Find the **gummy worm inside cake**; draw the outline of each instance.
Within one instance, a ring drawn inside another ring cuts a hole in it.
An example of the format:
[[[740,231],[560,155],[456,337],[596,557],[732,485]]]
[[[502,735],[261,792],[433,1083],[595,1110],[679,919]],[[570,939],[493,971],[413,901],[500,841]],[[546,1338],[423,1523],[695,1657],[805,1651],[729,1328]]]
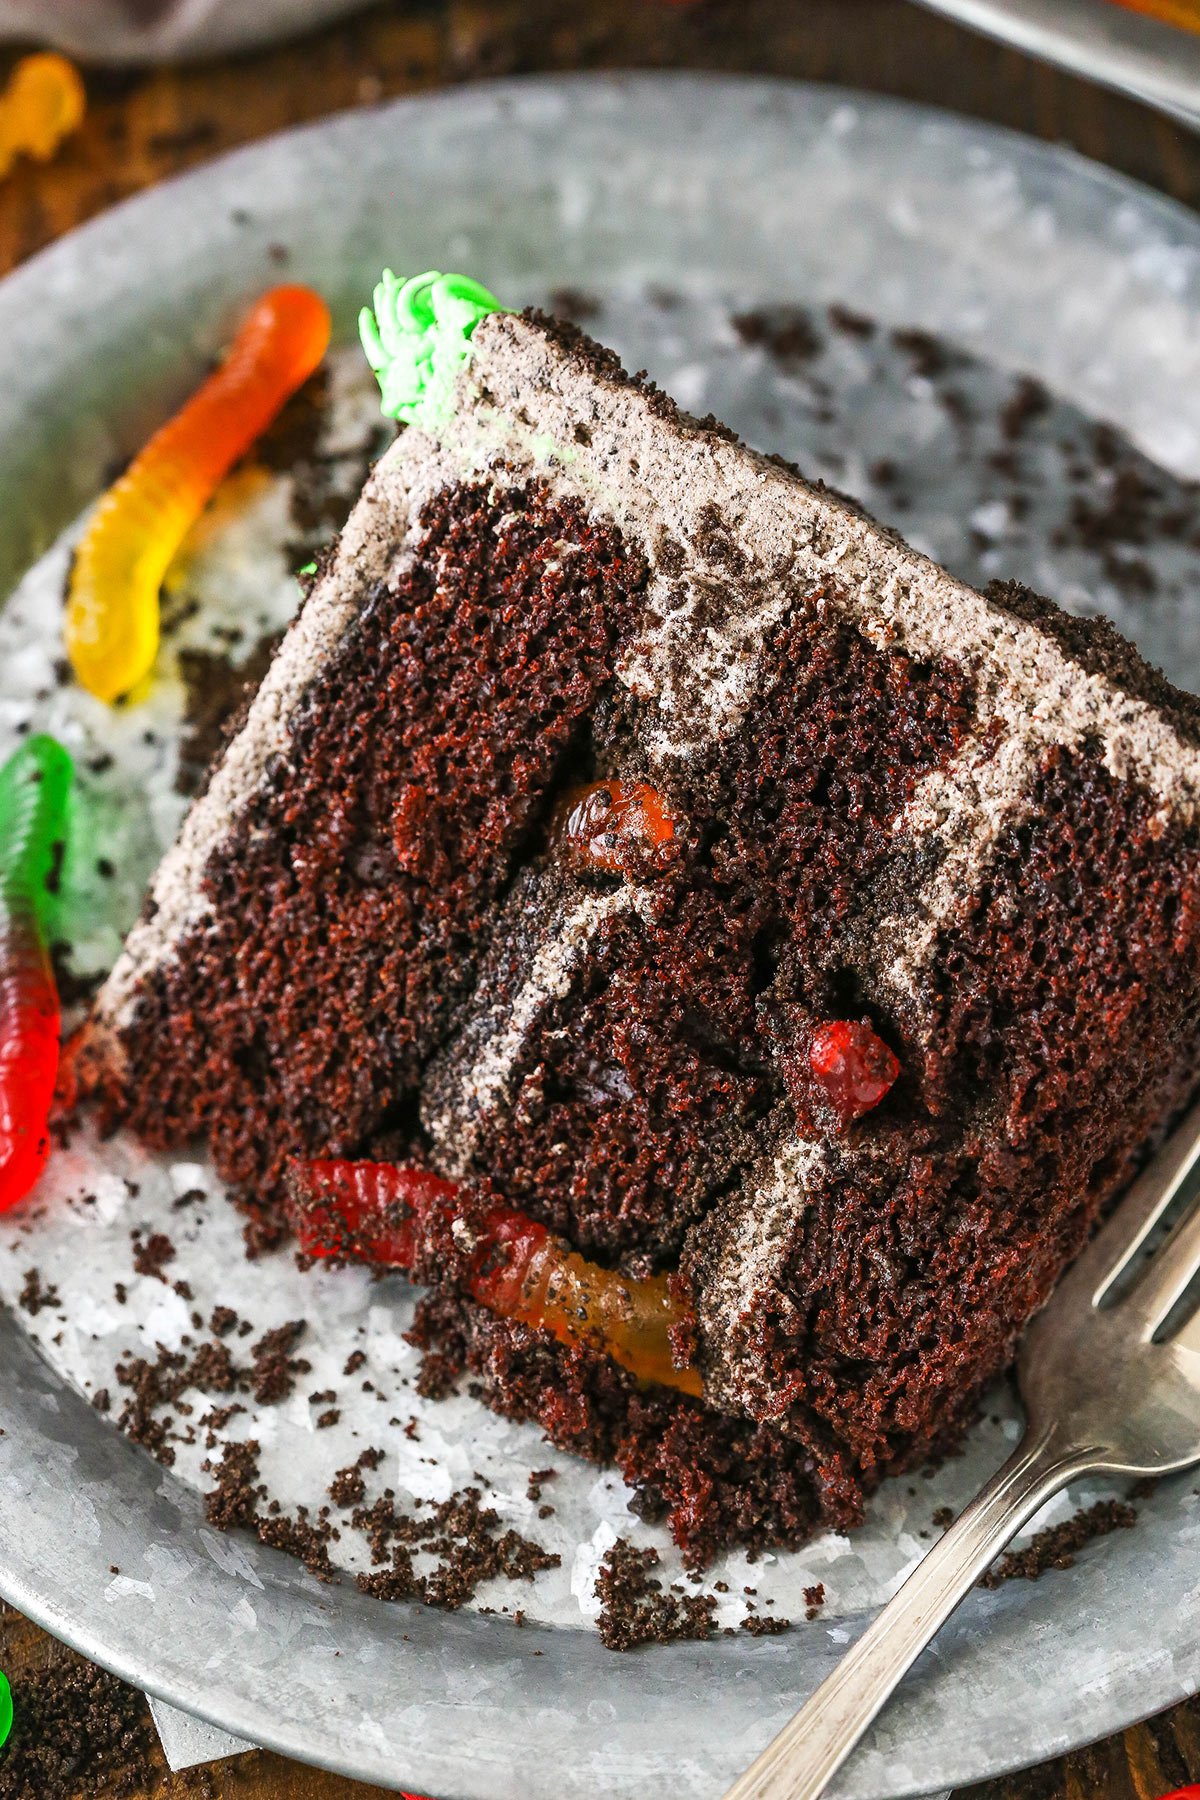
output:
[[[842,499],[683,413],[571,328],[451,293],[444,305],[474,308],[468,342],[439,341],[436,407],[419,399],[424,339],[392,380],[411,421],[382,460],[157,880],[91,1020],[85,1057],[107,1107],[155,1146],[201,1134],[267,1243],[294,1159],[415,1167],[455,1187],[446,1229],[500,1211],[529,1221],[594,1274],[669,1297],[671,1371],[640,1364],[600,1330],[569,1335],[484,1299],[451,1253],[418,1255],[418,1335],[505,1412],[536,1419],[557,1443],[615,1462],[696,1559],[729,1541],[794,1543],[822,1523],[854,1524],[878,1479],[951,1445],[1090,1226],[1195,1086],[1200,1049],[1197,711],[1103,624],[1070,620],[1022,589],[968,590]],[[418,294],[390,341],[434,327],[432,302]]]

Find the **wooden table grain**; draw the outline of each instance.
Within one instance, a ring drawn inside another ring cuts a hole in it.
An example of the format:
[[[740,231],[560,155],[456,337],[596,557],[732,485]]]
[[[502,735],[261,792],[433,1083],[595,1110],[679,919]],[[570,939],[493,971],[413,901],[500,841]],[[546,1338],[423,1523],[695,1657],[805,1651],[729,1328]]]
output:
[[[701,0],[691,7],[666,0],[390,0],[345,23],[285,46],[241,58],[148,72],[88,71],[89,108],[84,128],[48,166],[21,165],[0,186],[0,274],[64,232],[124,197],[255,137],[341,109],[478,78],[541,70],[620,67],[709,68],[809,78],[922,99],[1070,145],[1195,206],[1200,206],[1200,140],[1137,104],[1032,62],[902,0]],[[1149,1800],[1200,1776],[1200,1699],[1100,1745],[1024,1774],[962,1792],[955,1800]],[[363,1800],[384,1791],[316,1773],[261,1752],[172,1778],[157,1751],[147,1751],[138,1800]],[[0,1616],[0,1658],[20,1699],[23,1683],[35,1682],[52,1648],[29,1623],[7,1611]],[[94,1777],[71,1800],[99,1800]],[[0,53],[0,79],[13,58]]]

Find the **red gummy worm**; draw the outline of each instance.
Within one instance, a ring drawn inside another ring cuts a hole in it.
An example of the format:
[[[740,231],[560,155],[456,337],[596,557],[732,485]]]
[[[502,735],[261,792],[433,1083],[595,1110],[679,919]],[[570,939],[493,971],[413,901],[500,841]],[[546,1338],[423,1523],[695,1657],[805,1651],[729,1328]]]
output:
[[[458,1187],[424,1171],[375,1162],[319,1159],[292,1165],[290,1216],[304,1253],[320,1258],[339,1257],[409,1270],[417,1250],[416,1226],[438,1203],[451,1212]]]
[[[63,838],[66,804],[73,773],[70,755],[52,738],[40,734],[24,743],[0,770],[0,1211],[7,1211],[25,1197],[40,1175],[49,1151],[48,1119],[57,1077],[60,1042],[60,1008],[42,920],[55,847]]]
[[[675,1366],[670,1334],[683,1319],[665,1276],[634,1280],[585,1260],[540,1224],[516,1210],[500,1205],[462,1220],[461,1263],[456,1277],[463,1289],[496,1313],[548,1331],[566,1345],[593,1343],[641,1380],[655,1381],[698,1396],[703,1392],[699,1371]],[[289,1214],[304,1251],[318,1257],[338,1256],[410,1270],[421,1246],[422,1232],[438,1211],[453,1228],[458,1200],[458,1187],[427,1172],[381,1164],[322,1160],[291,1165]]]

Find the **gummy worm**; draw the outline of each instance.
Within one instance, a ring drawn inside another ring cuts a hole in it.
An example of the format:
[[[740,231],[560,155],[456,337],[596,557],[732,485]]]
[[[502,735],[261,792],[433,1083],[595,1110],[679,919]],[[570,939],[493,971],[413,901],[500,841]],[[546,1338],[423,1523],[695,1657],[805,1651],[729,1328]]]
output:
[[[1200,30],[1200,7],[1195,0],[1119,0],[1127,9],[1146,14],[1170,24],[1194,31]]]
[[[675,823],[661,795],[647,783],[608,780],[573,790],[566,798],[562,829],[566,844],[576,860],[586,867],[619,874],[653,873],[669,866],[675,850]]]
[[[82,80],[73,63],[53,52],[32,54],[19,60],[0,98],[0,176],[6,175],[20,153],[44,162],[52,156],[62,139],[80,127],[87,100]]]
[[[49,1151],[48,1119],[56,1081],[60,1040],[60,1008],[46,941],[44,915],[47,884],[56,846],[62,842],[73,770],[69,753],[50,736],[31,737],[0,770],[0,1211],[8,1210],[26,1195],[39,1176]]]
[[[152,668],[159,642],[159,589],[179,545],[230,468],[246,452],[291,395],[316,370],[331,334],[329,310],[319,295],[301,286],[280,286],[261,296],[243,323],[223,364],[152,438],[99,503],[79,547],[70,578],[65,626],[66,650],[79,682],[99,698],[109,702],[130,691]]]
[[[663,1275],[635,1281],[585,1260],[546,1228],[515,1209],[497,1205],[463,1223],[461,1284],[470,1295],[498,1314],[548,1331],[564,1344],[595,1344],[638,1379],[670,1386],[697,1397],[703,1395],[699,1371],[674,1364],[669,1333],[684,1317]],[[430,1226],[455,1222],[458,1187],[428,1172],[373,1162],[316,1160],[291,1164],[289,1215],[303,1250],[314,1257],[334,1257],[409,1270],[428,1240]]]

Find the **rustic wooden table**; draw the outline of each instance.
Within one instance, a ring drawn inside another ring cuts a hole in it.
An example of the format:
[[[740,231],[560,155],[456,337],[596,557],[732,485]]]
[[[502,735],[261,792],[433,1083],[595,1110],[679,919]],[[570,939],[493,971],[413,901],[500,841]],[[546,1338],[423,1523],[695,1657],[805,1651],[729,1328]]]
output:
[[[1200,140],[1142,108],[989,43],[903,0],[701,0],[695,7],[652,0],[389,0],[348,23],[293,44],[238,60],[149,73],[88,72],[89,110],[84,129],[48,167],[21,166],[0,187],[0,274],[73,226],[128,194],[254,137],[337,110],[453,82],[540,69],[692,66],[806,77],[888,92],[940,104],[1071,145],[1193,205],[1200,205]],[[92,1755],[84,1745],[63,1756],[64,1769],[14,1772],[13,1756],[0,1766],[0,1800],[96,1800],[115,1789],[129,1800],[364,1800],[383,1791],[315,1773],[261,1752],[178,1777],[169,1777],[140,1702],[127,1695],[114,1707],[109,1684],[91,1713]],[[1149,1800],[1200,1775],[1200,1700],[1094,1748],[1020,1776],[970,1789],[970,1800]],[[66,1655],[19,1616],[0,1608],[0,1660],[20,1697],[49,1692],[47,1673],[63,1667]]]

